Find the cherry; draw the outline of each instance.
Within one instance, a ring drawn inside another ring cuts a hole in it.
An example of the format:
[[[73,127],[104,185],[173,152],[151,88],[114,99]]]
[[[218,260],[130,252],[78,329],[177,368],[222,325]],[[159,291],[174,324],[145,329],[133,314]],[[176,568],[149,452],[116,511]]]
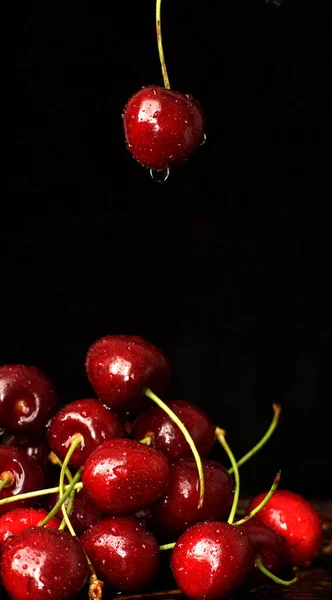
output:
[[[11,432],[34,432],[39,433],[55,412],[57,408],[57,399],[54,387],[44,374],[34,367],[30,367],[23,365],[5,365],[0,367],[0,427]]]
[[[70,523],[78,536],[82,533],[97,521],[98,521],[101,515],[99,510],[92,504],[87,495],[86,491],[83,488],[76,493],[70,515]],[[52,493],[54,494],[49,494],[43,504],[44,509],[49,513],[58,501],[60,497],[59,493]],[[62,519],[62,510],[60,508],[57,514],[58,518]],[[68,506],[69,498],[64,503],[66,507]]]
[[[156,170],[160,170],[184,163],[197,147],[204,140],[204,119],[200,105],[191,95],[178,92],[155,85],[143,87],[128,100],[122,116],[127,148],[138,162],[144,166]]]
[[[92,451],[105,441],[110,439],[124,437],[124,429],[117,415],[108,407],[102,404],[99,400],[93,399],[82,399],[67,404],[54,415],[50,423],[48,434],[48,441],[51,448],[56,455],[62,460],[65,458],[73,436],[79,432],[83,437],[83,441],[70,458],[69,464],[74,467],[79,467],[83,465]]]
[[[162,527],[175,533],[182,532],[198,521],[211,520],[221,521],[228,517],[233,501],[233,480],[225,468],[217,462],[209,459],[202,461],[205,484],[204,502],[201,508],[197,508],[199,493],[199,482],[196,464],[193,459],[181,459],[171,467],[170,481],[164,496],[152,508],[153,519]]]
[[[247,535],[237,527],[224,522],[212,522],[207,521],[193,525],[183,533],[175,544],[171,557],[171,568],[177,585],[190,600],[211,600],[224,598],[229,596],[245,582],[254,565],[254,553],[252,543]]]
[[[165,491],[168,483],[170,468],[167,460],[161,452],[136,441],[123,438],[105,442],[92,452],[85,464],[82,475],[82,483],[91,502],[103,513],[112,515],[130,513],[134,513],[147,506],[151,505],[159,499]]]
[[[7,434],[2,441],[2,445],[7,446],[13,446],[23,451],[29,458],[37,463],[44,469],[49,465],[49,454],[50,450],[46,435],[31,434],[29,435],[17,433],[17,434]]]
[[[318,552],[322,543],[323,532],[322,528],[322,524],[318,514],[310,502],[306,500],[301,496],[288,490],[277,490],[262,509],[258,512],[255,518],[269,527],[286,540],[282,550],[282,555],[284,563],[290,566],[301,566],[308,567]],[[261,493],[252,499],[249,503],[246,510],[247,514],[259,504],[265,494]]]
[[[11,536],[15,536],[25,529],[32,526],[36,526],[45,519],[48,513],[42,508],[37,509],[33,508],[15,508],[0,516],[0,551],[6,539]],[[60,525],[60,521],[54,517],[49,520],[45,526],[58,529]]]
[[[89,380],[97,396],[105,403],[117,411],[133,411],[140,409],[144,393],[147,388],[151,388],[158,395],[164,395],[169,385],[170,379],[170,368],[167,360],[159,348],[137,336],[120,335],[104,336],[92,344],[87,352],[86,363],[86,368]]]
[[[44,484],[44,476],[41,467],[27,456],[22,450],[11,446],[0,446],[0,500],[43,488]],[[22,500],[15,501],[15,507],[26,507],[33,506],[35,502],[35,498],[29,498]],[[0,515],[13,508],[10,504],[4,504],[0,506]]]
[[[141,522],[134,517],[122,516],[124,517],[108,517],[102,519],[82,534],[80,540],[94,567],[98,576],[108,584],[120,592],[135,592],[146,588],[152,581],[156,575],[159,564],[159,546],[157,541]]]
[[[278,573],[282,565],[281,557],[282,549],[285,543],[285,539],[270,528],[253,517],[238,527],[246,534],[247,534],[253,544],[255,557],[260,556],[264,565],[271,573],[276,574]],[[254,569],[249,578],[251,584],[256,584],[265,583],[268,581],[265,575],[257,569]]]
[[[85,584],[88,574],[88,565],[85,553],[78,539],[63,531],[45,527],[29,527],[14,537],[9,538],[4,542],[2,556],[2,577],[5,588],[12,600],[24,600],[29,597],[35,600],[68,600],[76,597]]]
[[[140,440],[144,438],[150,438],[150,444],[163,452],[171,462],[175,461],[179,459],[191,456],[192,452],[190,447],[179,428],[165,412],[159,406],[153,406],[148,410],[140,414],[133,423],[131,434],[135,439]],[[212,448],[215,436],[215,426],[209,417],[198,407],[186,401],[179,400],[167,402],[168,407],[178,416],[191,436],[199,453],[202,458],[208,456]]]

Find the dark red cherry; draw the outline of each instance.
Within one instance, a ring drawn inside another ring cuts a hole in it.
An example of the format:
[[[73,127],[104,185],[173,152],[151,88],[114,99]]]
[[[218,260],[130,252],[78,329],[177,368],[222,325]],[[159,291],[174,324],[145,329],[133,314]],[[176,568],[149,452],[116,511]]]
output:
[[[32,460],[22,451],[17,448],[9,446],[0,446],[0,483],[3,487],[0,491],[0,501],[5,498],[14,496],[32,491],[43,489],[44,485],[44,477],[42,469],[37,463]],[[35,497],[22,500],[18,500],[17,502],[0,505],[0,515],[5,513],[14,508],[33,506],[36,502]]]
[[[69,461],[69,465],[77,468],[83,465],[90,454],[94,450],[105,441],[110,439],[123,437],[125,432],[123,427],[117,415],[108,407],[103,405],[99,400],[93,399],[82,399],[67,404],[55,414],[50,423],[48,434],[48,441],[51,448],[56,455],[62,460],[64,460],[70,445],[72,439],[75,434],[80,433],[83,437],[84,443],[79,446],[75,450]]]
[[[204,475],[205,491],[203,506],[198,509],[199,493],[199,481],[197,467],[194,459],[181,459],[171,467],[170,481],[164,496],[152,508],[153,519],[160,526],[165,529],[176,533],[184,531],[198,521],[211,520],[220,521],[228,518],[232,505],[234,484],[231,477],[226,469],[217,462],[209,459],[202,461]]]
[[[40,433],[57,409],[57,399],[54,387],[47,377],[36,368],[23,365],[5,365],[0,367],[0,427],[11,432],[33,432]]]
[[[70,516],[70,521],[76,534],[79,535],[82,533],[92,525],[98,521],[101,516],[100,511],[92,504],[87,495],[87,494],[83,487],[82,489],[76,492]],[[43,504],[44,508],[49,513],[59,500],[59,494],[57,493],[46,495],[46,499]],[[60,508],[56,516],[62,520],[62,510]],[[65,506],[68,506],[69,498],[64,502]]]
[[[2,439],[2,444],[6,446],[13,446],[23,451],[27,456],[38,464],[44,469],[49,465],[49,456],[50,448],[47,440],[47,436],[43,434],[40,435],[36,434],[18,434],[9,434]]]
[[[48,514],[43,508],[36,509],[34,508],[17,508],[10,510],[5,514],[1,515],[0,520],[0,553],[3,544],[8,537],[17,535],[29,527],[36,526],[45,519]],[[60,527],[60,522],[57,518],[53,517],[47,523],[44,527],[50,527],[56,529]]]
[[[250,538],[253,545],[255,557],[260,556],[263,564],[271,573],[278,574],[282,565],[281,555],[285,540],[273,530],[254,518],[252,518],[238,527]],[[258,569],[254,569],[250,576],[250,583],[255,584],[268,583],[268,578]]]
[[[45,527],[29,527],[16,536],[9,538],[4,542],[2,556],[2,577],[5,588],[12,600],[25,600],[29,598],[36,600],[69,600],[76,597],[85,584],[88,574],[88,566],[86,557],[81,544],[77,538],[72,536],[67,532]]]
[[[184,163],[202,141],[204,136],[204,119],[200,104],[190,95],[171,90],[155,85],[143,87],[130,98],[126,105],[122,116],[127,148],[138,162],[147,167],[158,170]]]
[[[92,344],[88,351],[86,359],[86,369],[91,384],[97,396],[104,402],[115,410],[123,412],[139,410],[144,392],[146,388],[151,388],[156,395],[163,396],[168,388],[170,380],[170,368],[167,360],[159,348],[137,336],[119,335],[102,337]]]
[[[323,536],[322,523],[318,514],[311,503],[306,500],[301,496],[288,490],[276,490],[273,495],[267,503],[257,514],[255,518],[269,527],[284,538],[285,542],[282,553],[284,563],[290,566],[309,566],[321,547]],[[267,493],[261,493],[251,500],[246,510],[248,515],[262,500]]]
[[[134,440],[124,439],[117,439],[105,442],[96,449],[88,458],[83,469],[82,478],[83,485],[91,502],[104,514],[114,515],[119,514],[134,513],[147,506],[151,505],[159,499],[165,491],[168,483],[170,467],[164,455],[158,451]]]
[[[159,546],[157,540],[136,517],[125,517],[113,517],[103,518],[90,528],[81,536],[80,540],[96,571],[99,578],[119,592],[137,592],[147,587],[156,576],[159,564]]]
[[[162,409],[157,406],[153,406],[148,410],[138,416],[135,421],[130,435],[139,441],[150,435],[152,445],[163,452],[172,463],[180,458],[192,456],[192,451],[179,428]],[[215,426],[209,417],[198,407],[186,401],[180,400],[168,401],[167,404],[179,418],[190,434],[194,442],[199,453],[202,458],[208,456],[212,448],[215,436]]]
[[[254,565],[254,557],[253,546],[248,536],[236,527],[224,522],[210,522],[206,521],[195,525],[182,534],[174,546],[171,557],[171,567],[175,581],[186,597],[192,600],[214,600],[228,597],[245,582]]]

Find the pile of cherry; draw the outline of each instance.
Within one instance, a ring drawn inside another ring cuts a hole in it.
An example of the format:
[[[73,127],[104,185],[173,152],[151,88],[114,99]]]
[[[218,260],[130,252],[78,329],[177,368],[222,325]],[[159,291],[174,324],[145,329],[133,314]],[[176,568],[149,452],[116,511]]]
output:
[[[0,427],[2,431],[0,450],[0,580],[12,600],[28,598],[58,600],[75,598],[86,584],[90,600],[101,598],[104,583],[116,593],[134,594],[151,588],[158,577],[161,553],[168,557],[174,584],[191,600],[227,598],[241,586],[252,586],[273,581],[282,585],[294,584],[299,577],[297,568],[310,566],[322,543],[322,524],[312,505],[298,494],[278,488],[279,473],[269,490],[254,497],[242,515],[238,505],[240,485],[239,468],[268,441],[278,422],[281,406],[274,405],[272,423],[260,441],[240,460],[235,459],[222,430],[199,408],[182,399],[165,402],[170,381],[170,364],[159,348],[137,336],[114,335],[98,339],[87,351],[86,371],[96,398],[76,400],[59,408],[53,384],[36,368],[19,365],[0,366]],[[227,468],[209,457],[214,443],[221,442],[231,466]]]

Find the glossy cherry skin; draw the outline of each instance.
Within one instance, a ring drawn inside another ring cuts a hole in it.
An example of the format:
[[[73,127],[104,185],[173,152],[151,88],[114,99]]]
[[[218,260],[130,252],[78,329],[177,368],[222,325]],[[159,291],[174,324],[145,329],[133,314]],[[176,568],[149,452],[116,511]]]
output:
[[[190,95],[167,89],[159,86],[152,85],[143,87],[131,97],[126,105],[122,116],[127,148],[138,162],[144,166],[157,170],[184,163],[202,141],[204,134],[204,117],[199,103]]]
[[[207,459],[202,461],[205,485],[205,490],[203,506],[198,510],[199,494],[199,481],[197,467],[194,459],[181,459],[171,467],[170,481],[164,496],[152,507],[153,519],[162,527],[175,533],[182,532],[199,521],[212,520],[220,521],[228,518],[232,506],[234,485],[232,478],[224,467],[215,461]]]
[[[171,557],[171,567],[175,581],[187,598],[194,600],[214,600],[228,597],[245,582],[254,565],[254,557],[253,546],[248,536],[236,527],[224,522],[210,522],[206,521],[195,525],[183,533],[175,544]]]
[[[250,539],[253,545],[255,557],[259,556],[267,569],[274,574],[278,574],[282,565],[282,550],[285,543],[284,538],[279,535],[269,527],[254,518],[251,518],[246,522],[238,526]],[[249,584],[257,584],[268,583],[268,578],[260,571],[256,567],[250,575],[249,580]]]
[[[153,406],[148,410],[140,414],[136,419],[130,435],[139,441],[149,435],[152,439],[152,445],[163,452],[171,463],[179,459],[192,456],[192,452],[180,429],[162,409],[157,406]],[[179,418],[190,434],[194,442],[199,453],[202,458],[208,456],[212,448],[215,436],[215,426],[211,420],[200,408],[186,401],[180,400],[166,402],[168,406]]]
[[[87,460],[83,469],[82,478],[83,485],[91,502],[103,513],[108,515],[127,514],[134,513],[146,507],[151,505],[159,499],[165,491],[169,480],[170,467],[164,455],[158,451],[134,440],[124,439],[117,439],[105,442],[96,449]]]
[[[51,421],[48,432],[48,443],[55,454],[63,461],[70,446],[72,438],[75,434],[80,433],[83,437],[84,441],[74,452],[69,461],[69,465],[78,468],[83,465],[90,454],[94,450],[105,441],[110,439],[123,437],[125,432],[123,427],[117,415],[108,407],[102,404],[99,400],[93,399],[82,399],[67,404],[55,414]]]
[[[91,384],[97,396],[106,404],[110,406],[117,412],[136,411],[140,409],[145,388],[151,388],[156,395],[162,397],[168,389],[170,378],[170,366],[162,351],[154,345],[137,336],[119,335],[105,336],[93,343],[88,350],[86,360],[86,370]]]
[[[23,365],[5,365],[0,367],[0,427],[10,432],[27,432],[40,433],[57,409],[57,398],[55,390],[52,384],[45,375],[36,368]]]
[[[48,513],[42,508],[37,509],[33,508],[17,508],[11,510],[5,514],[1,515],[0,520],[0,552],[5,541],[8,537],[17,535],[29,527],[36,526],[45,519]],[[44,527],[50,527],[54,529],[58,529],[60,525],[60,520],[53,516]]]
[[[29,527],[16,536],[9,538],[4,542],[2,556],[2,577],[4,585],[9,595],[12,600],[25,600],[29,598],[36,600],[69,600],[76,597],[85,584],[88,574],[88,565],[84,551],[78,539],[67,532],[45,527]]]
[[[3,439],[2,444],[6,446],[13,446],[20,449],[32,460],[44,469],[49,465],[49,459],[50,447],[49,447],[46,435],[30,434],[21,434],[9,434]]]
[[[76,492],[70,516],[70,521],[76,534],[79,535],[100,519],[101,515],[100,511],[92,504],[87,495],[86,491],[83,488],[77,492]],[[43,504],[44,508],[49,512],[50,512],[59,499],[59,493],[49,494]],[[62,520],[62,510],[60,508],[56,516]],[[69,501],[69,497],[65,502],[65,506],[67,506]]]
[[[9,497],[37,490],[43,489],[44,485],[44,475],[40,466],[29,458],[26,454],[17,448],[13,447],[0,446],[0,480],[2,480],[8,473],[12,479],[8,484],[0,490],[0,500]],[[36,502],[36,498],[27,498],[29,499],[19,500],[17,502],[0,505],[0,515],[5,513],[14,508],[28,507],[33,506]]]
[[[119,592],[137,592],[147,587],[155,578],[159,564],[159,544],[153,535],[147,530],[145,526],[134,517],[123,516],[125,517],[111,517],[103,518],[90,528],[81,536],[80,540],[96,571],[99,578]]]
[[[310,502],[306,501],[302,496],[287,490],[277,490],[265,506],[257,514],[255,518],[269,527],[286,540],[282,550],[283,562],[290,566],[301,566],[308,567],[318,552],[321,546],[323,538],[322,524],[318,514]],[[266,494],[265,492],[258,495],[251,500],[246,510],[247,514],[261,502]]]

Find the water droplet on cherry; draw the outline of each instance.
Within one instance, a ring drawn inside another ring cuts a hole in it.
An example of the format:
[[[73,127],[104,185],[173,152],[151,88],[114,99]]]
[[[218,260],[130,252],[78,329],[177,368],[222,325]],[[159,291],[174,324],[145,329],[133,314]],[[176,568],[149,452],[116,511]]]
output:
[[[165,183],[168,178],[170,173],[170,169],[168,166],[167,168],[159,169],[161,170],[150,169],[150,174],[152,179],[157,183]]]

